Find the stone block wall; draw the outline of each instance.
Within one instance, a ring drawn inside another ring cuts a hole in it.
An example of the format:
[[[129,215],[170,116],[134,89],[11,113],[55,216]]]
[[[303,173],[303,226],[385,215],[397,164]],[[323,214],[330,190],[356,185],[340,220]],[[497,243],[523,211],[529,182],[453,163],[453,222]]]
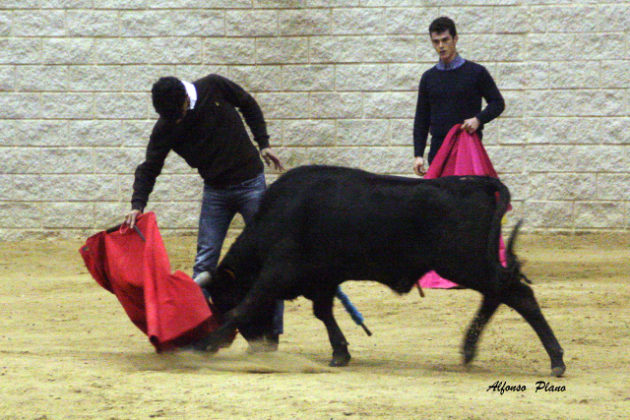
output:
[[[0,0],[0,240],[58,237],[81,237],[120,222],[129,205],[134,167],[141,162],[154,118],[149,92],[152,82],[164,74],[192,80],[212,72],[223,74],[254,93],[267,119],[272,143],[288,167],[311,163],[347,165],[381,173],[412,176],[412,129],[419,77],[437,60],[426,31],[433,18],[447,14],[458,23],[460,54],[487,67],[504,95],[507,107],[502,116],[486,127],[484,141],[493,162],[513,194],[514,208],[507,225],[524,216],[526,230],[588,231],[593,230],[628,231],[630,224],[630,1],[556,0],[125,0]],[[151,196],[148,210],[156,211],[163,232],[195,232],[202,184],[200,178],[172,152]],[[268,179],[271,183],[278,175],[269,170]]]

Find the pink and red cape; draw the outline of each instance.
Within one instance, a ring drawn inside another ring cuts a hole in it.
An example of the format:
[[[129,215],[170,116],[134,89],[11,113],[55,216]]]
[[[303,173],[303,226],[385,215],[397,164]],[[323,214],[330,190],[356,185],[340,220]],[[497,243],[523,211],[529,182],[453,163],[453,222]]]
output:
[[[147,335],[157,352],[161,352],[190,344],[218,328],[218,323],[212,315],[210,308],[199,286],[187,275],[181,271],[171,272],[168,256],[158,229],[155,214],[151,212],[140,215],[137,221],[137,227],[140,233],[124,225],[113,231],[102,231],[88,238],[84,246],[80,247],[80,252],[89,271],[98,284],[115,295],[133,323]]]
[[[477,133],[470,134],[461,129],[461,124],[456,124],[448,133],[424,177],[426,179],[432,179],[445,176],[458,175],[478,175],[499,178],[483,146]],[[435,271],[431,271],[422,277],[418,282],[419,286],[423,288],[453,288],[459,285],[439,276]],[[505,246],[501,237],[499,254],[501,263],[505,265]]]

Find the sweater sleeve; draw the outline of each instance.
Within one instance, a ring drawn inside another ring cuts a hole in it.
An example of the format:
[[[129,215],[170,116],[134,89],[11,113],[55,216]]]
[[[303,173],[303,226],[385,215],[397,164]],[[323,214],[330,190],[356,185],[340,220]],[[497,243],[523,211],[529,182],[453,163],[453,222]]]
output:
[[[486,100],[487,106],[476,116],[482,124],[486,124],[499,116],[503,111],[505,107],[504,100],[493,79],[485,67],[481,66],[481,73],[479,82],[479,86],[482,97]]]
[[[143,211],[148,201],[148,198],[153,189],[156,179],[161,172],[166,158],[171,148],[165,135],[159,128],[161,121],[157,122],[152,133],[147,147],[145,161],[136,167],[135,174],[135,179],[133,185],[133,193],[131,201],[132,209]]]
[[[257,144],[261,150],[269,146],[269,136],[267,132],[266,125],[262,111],[255,99],[239,85],[219,75],[215,75],[215,79],[219,88],[228,102],[239,109],[251,131]]]
[[[423,156],[426,145],[430,124],[430,106],[428,94],[426,87],[426,74],[425,72],[421,78],[418,91],[418,96],[413,130],[414,150],[414,156],[419,157]]]

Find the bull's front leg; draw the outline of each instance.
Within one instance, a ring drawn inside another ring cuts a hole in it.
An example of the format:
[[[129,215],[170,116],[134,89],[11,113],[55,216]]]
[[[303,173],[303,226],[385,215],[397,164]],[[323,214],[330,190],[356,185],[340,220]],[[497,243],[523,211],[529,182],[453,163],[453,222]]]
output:
[[[332,293],[328,296],[314,300],[313,301],[313,307],[314,315],[325,324],[328,334],[330,343],[333,349],[332,358],[329,365],[333,367],[346,366],[349,362],[351,358],[348,348],[348,344],[333,315],[333,300],[334,294]]]
[[[197,341],[193,344],[193,348],[200,351],[205,351],[213,353],[224,347],[229,346],[234,336],[236,329],[235,322],[228,322],[223,324],[216,330],[205,337]]]
[[[493,296],[488,296],[484,295],[482,303],[475,317],[468,328],[463,345],[464,364],[470,363],[474,358],[476,354],[477,344],[483,330],[485,326],[496,311],[500,303],[499,297]]]
[[[214,352],[223,347],[233,339],[236,330],[241,328],[246,325],[251,324],[267,301],[263,299],[256,299],[250,292],[241,303],[234,308],[223,315],[221,326],[216,330],[194,344],[194,347],[198,350],[202,350]]]

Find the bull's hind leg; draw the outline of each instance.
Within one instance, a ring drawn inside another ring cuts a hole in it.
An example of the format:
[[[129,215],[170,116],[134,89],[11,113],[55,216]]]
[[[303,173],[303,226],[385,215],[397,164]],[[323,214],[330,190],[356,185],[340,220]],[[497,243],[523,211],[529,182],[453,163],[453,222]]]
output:
[[[333,349],[333,354],[329,365],[335,367],[342,366],[346,366],[349,362],[351,358],[348,348],[348,344],[333,315],[333,299],[334,295],[331,292],[330,296],[322,297],[313,300],[313,307],[314,315],[324,323],[326,327],[331,345]]]
[[[536,332],[545,348],[551,360],[552,374],[559,377],[565,372],[566,367],[563,361],[563,351],[552,330],[545,319],[530,287],[521,283],[515,283],[505,291],[502,297],[503,302],[514,309],[523,316]]]
[[[486,325],[500,304],[500,301],[498,297],[484,295],[482,303],[475,317],[471,323],[467,331],[464,342],[463,347],[464,363],[467,364],[473,360],[476,354],[477,344],[483,330]]]

